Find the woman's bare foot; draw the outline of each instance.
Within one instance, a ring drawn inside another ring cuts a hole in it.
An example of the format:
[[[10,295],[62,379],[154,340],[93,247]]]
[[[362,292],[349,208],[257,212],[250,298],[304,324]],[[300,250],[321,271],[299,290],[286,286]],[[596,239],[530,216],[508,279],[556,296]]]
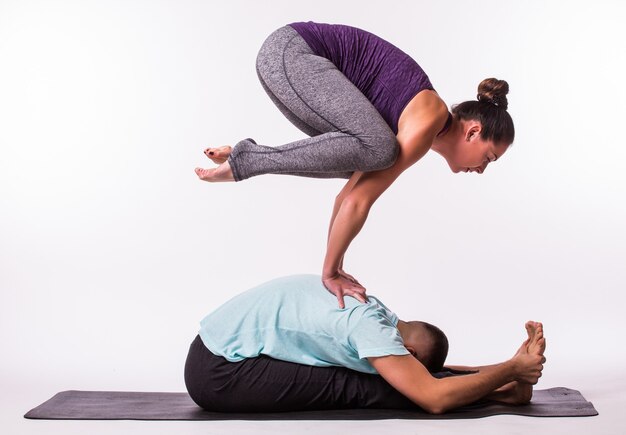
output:
[[[525,325],[527,331],[528,337],[527,351],[531,354],[544,355],[546,347],[546,342],[543,333],[543,326],[541,322],[528,321]]]
[[[232,146],[221,146],[223,147],[212,148],[208,148],[204,150],[204,154],[216,164],[221,164],[226,162],[232,151]]]
[[[226,161],[219,166],[215,168],[210,169],[196,168],[195,172],[200,179],[204,181],[211,182],[218,182],[235,181],[230,164]]]

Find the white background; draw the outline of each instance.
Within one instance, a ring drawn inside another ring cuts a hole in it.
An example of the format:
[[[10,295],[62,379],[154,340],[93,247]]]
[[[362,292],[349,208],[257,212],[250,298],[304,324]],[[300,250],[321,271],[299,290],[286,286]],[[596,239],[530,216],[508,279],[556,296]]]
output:
[[[621,432],[626,422],[618,410],[626,404],[624,292],[626,277],[626,145],[623,138],[626,69],[624,55],[626,5],[622,2],[395,1],[392,7],[376,1],[100,1],[0,1],[0,373],[3,423],[13,432],[57,431],[67,433],[155,430],[197,432],[322,431],[438,430],[501,434],[507,426],[549,433]],[[212,185],[198,180],[192,169],[212,166],[201,150],[251,137],[263,144],[278,145],[305,137],[278,112],[258,82],[254,66],[257,51],[269,33],[287,23],[306,20],[347,24],[366,29],[393,43],[419,61],[448,105],[475,98],[477,84],[486,77],[504,78],[510,83],[509,107],[518,133],[513,147],[483,174],[452,174],[443,159],[432,151],[400,177],[376,203],[365,226],[347,253],[345,268],[404,319],[423,319],[439,325],[450,336],[450,363],[480,364],[508,359],[524,338],[523,323],[529,319],[544,321],[548,343],[546,370],[538,387],[564,386],[580,389],[602,414],[590,419],[540,419],[501,417],[469,422],[357,422],[299,423],[261,423],[37,422],[22,420],[21,415],[58,391],[70,389],[184,391],[182,372],[187,349],[203,316],[235,294],[279,275],[321,272],[328,223],[334,197],[345,182],[270,175],[237,183]]]

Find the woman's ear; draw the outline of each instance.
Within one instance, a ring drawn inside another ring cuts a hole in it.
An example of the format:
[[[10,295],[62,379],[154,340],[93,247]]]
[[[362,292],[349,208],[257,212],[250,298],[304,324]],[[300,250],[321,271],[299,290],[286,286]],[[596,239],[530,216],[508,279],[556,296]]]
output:
[[[470,141],[475,138],[478,137],[481,131],[481,127],[480,123],[476,122],[472,122],[466,132],[466,141]]]

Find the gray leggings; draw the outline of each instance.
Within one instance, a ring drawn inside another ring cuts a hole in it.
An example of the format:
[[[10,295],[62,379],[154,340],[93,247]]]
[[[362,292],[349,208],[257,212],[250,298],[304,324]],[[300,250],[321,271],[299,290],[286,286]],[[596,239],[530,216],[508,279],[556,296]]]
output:
[[[331,61],[323,57],[315,55],[303,38],[291,26],[285,26],[273,32],[262,45],[256,61],[257,74],[264,89],[281,112],[298,128],[311,137],[275,147],[260,145],[251,139],[245,139],[237,143],[228,159],[236,182],[261,174],[284,174],[318,178],[349,178],[354,171],[366,172],[380,170],[392,166],[398,155],[399,145],[393,132],[377,110],[358,88],[343,75]]]

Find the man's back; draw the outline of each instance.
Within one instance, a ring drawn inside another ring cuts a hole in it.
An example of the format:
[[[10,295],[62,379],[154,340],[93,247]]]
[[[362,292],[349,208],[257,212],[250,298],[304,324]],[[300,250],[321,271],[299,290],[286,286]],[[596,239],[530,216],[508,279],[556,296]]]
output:
[[[377,373],[367,360],[367,357],[408,354],[396,326],[399,318],[374,297],[369,296],[370,303],[362,304],[352,298],[346,298],[346,309],[337,308],[336,298],[325,289],[319,275],[295,275],[276,279],[260,285],[239,295],[227,302],[202,320],[199,334],[206,347],[214,353],[234,362],[264,354],[276,359],[314,366],[342,366],[368,373]]]

